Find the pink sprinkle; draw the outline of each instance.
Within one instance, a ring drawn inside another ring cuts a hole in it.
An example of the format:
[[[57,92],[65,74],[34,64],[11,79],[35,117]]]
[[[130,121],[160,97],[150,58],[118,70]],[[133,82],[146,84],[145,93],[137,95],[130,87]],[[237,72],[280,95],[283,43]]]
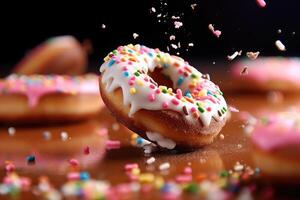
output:
[[[160,94],[161,93],[160,89],[156,89],[155,93],[156,91],[156,94]]]
[[[107,141],[106,142],[106,149],[108,150],[115,149],[119,149],[121,146],[121,142],[117,140],[109,140]]]
[[[260,6],[262,8],[264,8],[266,6],[266,2],[263,0],[256,0],[256,1],[259,7]]]
[[[194,111],[195,113],[197,109],[194,107],[192,107],[191,110],[192,114]]]
[[[31,184],[31,180],[27,177],[22,177],[21,180],[21,184],[23,188],[28,188]]]
[[[182,93],[181,89],[177,89],[176,92],[176,98],[181,99],[182,97]]]
[[[152,89],[155,89],[155,87],[152,83],[149,87]]]
[[[98,130],[98,135],[101,136],[106,136],[108,133],[108,129],[106,128],[102,128]]]
[[[132,65],[132,62],[130,61],[127,63],[130,65]]]
[[[164,109],[168,108],[169,105],[168,102],[163,102],[163,105],[162,105]]]
[[[129,80],[128,83],[131,87],[134,83],[134,80]]]
[[[153,94],[149,94],[148,96],[148,100],[151,102],[155,101],[155,95]]]
[[[116,60],[116,64],[119,64],[120,63],[119,59],[117,62]]]
[[[146,77],[145,76],[144,81],[148,82],[150,80]]]
[[[179,105],[179,101],[176,99],[172,99],[171,102],[175,105]]]
[[[175,179],[176,179],[176,182],[182,183],[186,182],[190,182],[192,180],[192,176],[190,175],[177,175]]]
[[[220,37],[221,33],[221,31],[220,30],[217,30],[213,31],[213,33],[218,39]]]
[[[132,169],[139,168],[138,164],[136,163],[129,163],[125,165],[124,169],[127,171],[131,171]]]
[[[207,111],[210,112],[211,111],[211,107],[206,108]]]
[[[70,159],[69,161],[70,165],[74,166],[78,166],[79,163],[78,160],[74,159]]]
[[[236,108],[232,106],[229,106],[229,110],[232,112],[238,112],[240,111]]]
[[[5,168],[7,172],[11,172],[15,170],[15,168],[14,164],[10,163],[6,165]]]
[[[90,148],[88,146],[84,148],[84,154],[86,155],[90,154]]]
[[[80,178],[80,174],[77,172],[71,172],[67,174],[68,181],[69,180],[78,180]]]
[[[179,74],[182,74],[184,71],[181,67],[178,71]]]
[[[123,71],[127,71],[128,69],[125,65],[122,69]]]
[[[191,174],[192,172],[192,168],[190,167],[185,167],[184,170],[184,174]]]

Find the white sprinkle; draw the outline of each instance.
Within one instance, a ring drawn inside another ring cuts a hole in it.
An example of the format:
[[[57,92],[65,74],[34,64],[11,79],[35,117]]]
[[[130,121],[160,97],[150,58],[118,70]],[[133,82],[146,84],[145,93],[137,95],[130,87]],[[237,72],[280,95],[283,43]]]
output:
[[[151,10],[154,14],[156,11],[157,10],[153,7],[152,6]]]
[[[195,45],[193,43],[189,43],[188,46],[193,47]]]
[[[138,36],[139,38],[139,34],[135,33],[133,33],[133,37],[135,40]]]
[[[279,40],[276,40],[275,44],[278,49],[278,50],[282,51],[286,51],[285,45]]]
[[[241,51],[237,52],[239,51],[235,51],[232,55],[228,55],[227,57],[229,61],[230,59],[230,61],[236,58],[236,57],[241,55],[242,51],[241,49]]]
[[[175,44],[171,44],[171,47],[175,49],[177,49],[179,47]]]
[[[242,171],[244,168],[243,164],[242,166],[239,162],[237,162],[234,167],[234,170],[237,171]]]
[[[179,41],[177,46],[179,47],[177,48],[181,48],[181,43]]]
[[[166,170],[170,168],[170,163],[166,162],[164,163],[159,166],[159,170],[161,171]]]
[[[232,106],[229,106],[229,110],[232,112],[238,112],[240,111],[236,108]]]
[[[112,130],[114,131],[118,131],[120,127],[121,126],[117,123],[113,123],[112,126]]]
[[[220,136],[220,140],[221,138],[222,140],[226,137],[222,134],[220,134],[219,138]]]
[[[147,159],[146,163],[149,165],[154,163],[156,159],[154,157],[150,157],[152,158]]]
[[[295,35],[296,34],[295,30],[293,33],[292,31],[292,35]]]
[[[198,4],[191,4],[191,8],[194,10],[197,5]]]
[[[14,136],[16,132],[16,129],[14,127],[10,127],[9,126],[8,131],[9,136]]]
[[[107,28],[106,27],[105,23],[104,25],[103,23],[101,27],[103,28],[101,29],[103,29]]]
[[[172,34],[169,38],[169,40],[175,40],[177,38],[173,35]]]
[[[51,132],[49,131],[44,131],[43,133],[43,137],[46,141],[47,140],[51,139]]]
[[[277,31],[278,34],[281,34],[282,32],[281,28],[280,30],[279,28]]]
[[[170,49],[169,46],[167,46],[167,50],[169,53]]]
[[[242,145],[241,144],[237,144],[237,148],[240,149],[242,148]]]
[[[66,141],[68,138],[69,137],[67,132],[63,131],[62,133],[61,131],[61,139],[62,141]]]
[[[174,25],[176,29],[180,28],[183,24],[183,23],[179,21],[175,21],[174,24]]]
[[[247,52],[246,54],[249,59],[254,60],[257,58],[260,53],[259,51],[255,52]]]
[[[214,60],[212,64],[215,65],[216,63]]]
[[[180,19],[180,16],[173,16],[170,18],[175,19]]]

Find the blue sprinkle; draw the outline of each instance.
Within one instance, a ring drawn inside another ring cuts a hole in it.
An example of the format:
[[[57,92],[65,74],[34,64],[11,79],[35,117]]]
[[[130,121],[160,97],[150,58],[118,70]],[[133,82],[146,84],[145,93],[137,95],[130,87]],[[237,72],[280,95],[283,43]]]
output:
[[[143,143],[143,139],[140,137],[139,136],[136,140],[136,143],[139,145]]]
[[[84,180],[89,180],[90,176],[88,172],[81,172],[80,175],[80,180],[86,181]]]
[[[212,92],[208,90],[207,93],[207,95],[213,95],[213,93],[210,93]]]
[[[117,61],[113,60],[110,60],[108,64],[108,67],[113,67],[111,66],[115,64],[114,63]]]
[[[128,52],[132,53],[134,52],[130,49],[129,48]]]
[[[148,55],[151,57],[153,57],[153,54],[149,52]]]
[[[184,77],[180,76],[177,82],[177,85],[181,85],[183,83],[184,79]]]
[[[31,155],[29,157],[28,155],[26,159],[28,164],[34,164],[35,162],[35,156]]]
[[[161,191],[166,193],[167,192],[171,191],[172,187],[172,184],[170,183],[166,183],[166,185],[165,183],[161,189]]]
[[[163,67],[164,68],[168,68],[170,66],[168,64],[164,64]]]
[[[129,75],[129,72],[127,71],[126,71],[122,74],[126,77],[130,76]]]
[[[190,98],[192,98],[192,96],[190,92],[186,92],[184,96],[186,96]]]

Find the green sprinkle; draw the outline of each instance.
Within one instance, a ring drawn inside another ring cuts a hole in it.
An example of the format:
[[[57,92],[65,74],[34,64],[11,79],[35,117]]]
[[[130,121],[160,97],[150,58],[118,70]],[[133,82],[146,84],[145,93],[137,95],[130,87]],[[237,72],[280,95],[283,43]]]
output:
[[[201,107],[199,105],[198,110],[202,113],[204,113],[206,111]]]
[[[188,184],[186,187],[186,191],[190,193],[197,193],[198,191],[198,185],[194,183],[190,183],[192,184]]]
[[[194,78],[192,79],[197,78],[197,75],[193,73],[192,75],[191,73],[191,77]]]
[[[159,54],[156,55],[158,56],[156,57],[161,58],[161,55]]]
[[[139,76],[140,74],[138,71],[134,73],[135,76]]]
[[[220,177],[228,177],[229,175],[230,174],[226,171],[221,171],[220,173]]]
[[[163,94],[164,93],[167,93],[168,92],[167,89],[163,88],[165,89],[162,89]]]

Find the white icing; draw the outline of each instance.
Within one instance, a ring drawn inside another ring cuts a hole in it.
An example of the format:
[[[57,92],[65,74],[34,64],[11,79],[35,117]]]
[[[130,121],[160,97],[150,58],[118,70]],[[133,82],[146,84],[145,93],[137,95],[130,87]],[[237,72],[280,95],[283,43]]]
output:
[[[160,146],[164,148],[170,149],[174,149],[176,145],[176,144],[173,140],[166,138],[164,138],[161,134],[153,132],[146,132],[146,134],[149,140],[150,140],[157,143]]]
[[[176,56],[172,56],[167,53],[162,52],[139,45],[129,45],[127,46],[119,47],[117,51],[103,63],[100,69],[102,76],[102,83],[106,85],[107,92],[112,92],[118,88],[122,88],[123,98],[123,104],[126,106],[130,106],[129,117],[132,117],[135,112],[141,109],[152,110],[173,110],[179,112],[186,118],[189,123],[197,122],[198,118],[193,117],[193,113],[196,108],[203,125],[207,127],[210,125],[212,117],[216,120],[222,120],[226,117],[227,105],[217,86],[209,80],[202,78],[202,74],[182,59]],[[156,93],[159,88],[157,85],[150,89],[150,85],[154,85],[150,81],[145,81],[145,79],[152,79],[148,74],[149,72],[153,72],[157,67],[162,69],[162,74],[167,76],[173,81],[173,88],[177,88],[181,89],[183,96],[187,92],[193,93],[190,91],[189,86],[193,81],[197,83],[204,95],[200,97],[192,103],[183,98],[179,99],[176,99],[175,94],[163,93],[164,92]],[[210,108],[210,112],[206,110],[202,113],[198,112],[196,102],[203,108]],[[185,77],[179,70],[185,70],[189,70],[189,75]],[[132,87],[137,91],[134,95],[129,92]],[[149,96],[152,94],[155,98],[154,102],[149,100]],[[134,76],[137,70],[144,71],[137,76]],[[181,84],[177,84],[180,77],[184,77]],[[178,106],[172,103],[175,98],[178,102]],[[169,103],[167,108],[163,107],[163,103]],[[134,78],[132,86],[129,83],[133,76]],[[137,61],[129,61],[128,58],[133,58]],[[183,108],[184,106],[186,108],[187,114],[184,113]],[[197,78],[193,78],[190,74],[194,74]],[[124,73],[128,73],[129,75],[125,77]],[[222,110],[223,108],[222,114],[217,114]],[[127,55],[129,51],[131,55]]]

